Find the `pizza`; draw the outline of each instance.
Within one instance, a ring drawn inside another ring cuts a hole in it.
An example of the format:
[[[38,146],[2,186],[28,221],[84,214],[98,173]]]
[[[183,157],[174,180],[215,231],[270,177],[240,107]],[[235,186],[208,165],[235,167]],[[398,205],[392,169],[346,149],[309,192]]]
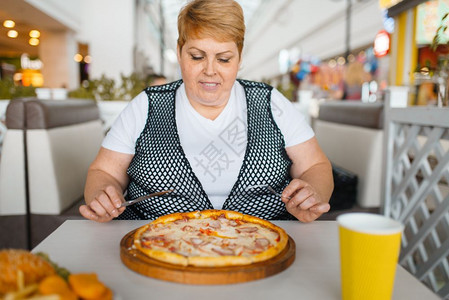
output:
[[[163,216],[137,229],[134,235],[133,246],[147,256],[154,259],[175,265],[205,267],[215,267],[247,265],[267,260],[276,256],[286,248],[288,240],[288,236],[284,230],[268,221],[252,216],[233,211],[219,210],[207,210],[184,213],[176,213]]]

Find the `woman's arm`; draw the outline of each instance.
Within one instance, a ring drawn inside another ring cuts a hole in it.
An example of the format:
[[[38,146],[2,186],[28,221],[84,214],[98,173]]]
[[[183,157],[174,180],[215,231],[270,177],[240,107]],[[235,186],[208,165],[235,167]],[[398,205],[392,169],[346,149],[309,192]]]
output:
[[[79,207],[79,211],[85,218],[99,222],[106,222],[111,220],[121,214],[126,208],[120,208],[121,203],[125,201],[123,196],[123,192],[128,184],[128,177],[126,171],[134,155],[132,154],[126,154],[109,150],[105,148],[101,148],[97,156],[89,168],[85,187],[84,196],[86,204]]]
[[[319,146],[315,136],[309,140],[303,143],[290,147],[286,148],[287,153],[293,164],[290,172],[293,179],[289,185],[284,190],[282,199],[286,206],[287,210],[299,220],[303,222],[310,222],[316,219],[324,213],[329,211],[330,207],[328,203],[333,190],[333,180],[331,164]]]

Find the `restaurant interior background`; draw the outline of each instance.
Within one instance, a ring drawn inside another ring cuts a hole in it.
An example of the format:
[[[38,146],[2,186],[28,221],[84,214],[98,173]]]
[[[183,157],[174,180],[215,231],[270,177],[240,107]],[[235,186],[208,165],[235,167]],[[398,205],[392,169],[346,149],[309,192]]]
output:
[[[383,98],[384,90],[390,85],[426,85],[428,72],[436,69],[439,59],[447,53],[444,45],[433,51],[430,46],[448,3],[443,0],[421,1],[336,0],[308,1],[280,0],[242,0],[247,26],[242,67],[238,77],[252,80],[265,81],[277,87],[291,100],[297,102],[299,98],[299,90],[313,91],[313,98],[341,99],[344,74],[350,65],[361,64],[359,68],[352,66],[353,79],[363,86],[363,92],[355,97],[366,102],[373,102]],[[0,38],[0,99],[8,99],[12,97],[36,95],[40,98],[94,98],[98,100],[129,100],[149,84],[155,74],[162,74],[169,80],[179,79],[180,75],[176,59],[176,16],[185,0],[85,1],[61,1],[3,0],[0,9],[0,17],[2,22]],[[388,8],[399,3],[417,6],[415,28],[407,24],[414,38],[411,61],[404,66],[409,79],[397,81],[394,53],[389,52],[394,43],[391,38],[395,36],[395,18],[388,15]],[[436,100],[436,93],[430,94],[431,88],[423,88],[418,92],[418,88],[410,90],[414,93],[413,104],[425,104]],[[420,73],[416,73],[421,66],[425,69]]]
[[[67,218],[73,218],[81,201],[85,174],[84,168],[92,160],[100,141],[118,114],[135,95],[162,74],[169,81],[179,79],[180,73],[176,58],[177,15],[185,0],[1,0],[0,5],[0,206],[1,249],[10,235],[19,230],[27,231],[26,225],[17,226],[16,216],[35,217],[39,225],[34,228],[34,236],[19,238],[16,245],[36,245]],[[240,78],[266,82],[276,87],[302,111],[314,129],[320,144],[341,173],[334,174],[339,181],[334,193],[347,200],[335,204],[343,210],[330,213],[326,218],[333,219],[346,209],[379,212],[384,210],[385,164],[384,104],[390,92],[399,107],[439,107],[448,105],[448,38],[444,32],[447,21],[444,14],[449,12],[449,0],[238,0],[244,10],[247,28]],[[29,161],[24,160],[21,139],[13,136],[15,128],[7,128],[6,111],[9,103],[16,98],[29,98],[58,101],[81,98],[95,101],[101,123],[99,136],[92,137],[92,154],[82,148],[84,141],[58,142],[73,145],[77,158],[70,177],[58,182],[61,172],[66,173],[68,160],[60,166],[55,161],[62,159],[51,144],[53,138],[50,128],[44,128],[45,139],[50,145],[33,150],[28,146]],[[51,189],[55,190],[56,209],[31,212],[28,201],[43,191],[34,192],[32,180],[51,178],[56,182],[45,186],[47,197]],[[442,168],[446,178],[440,181],[441,199],[449,200],[447,160],[438,157],[447,164]],[[27,169],[26,164],[33,164],[33,159],[39,160],[42,167],[51,169],[50,175]],[[45,159],[37,157],[43,149],[51,153],[48,166],[42,165]],[[351,84],[357,86],[353,94],[344,91],[344,86]],[[447,244],[449,233],[448,216],[444,230]],[[448,262],[441,276],[449,278]],[[11,204],[10,196],[18,203],[24,199],[21,205]],[[437,281],[425,278],[431,287]],[[439,166],[429,159],[432,169]],[[68,193],[67,200],[59,201]],[[25,168],[17,174],[17,168]]]
[[[53,89],[63,88],[70,92],[82,87],[85,79],[95,80],[114,79],[117,87],[121,85],[122,76],[129,78],[134,73],[146,80],[150,74],[164,74],[170,81],[180,77],[176,59],[176,18],[180,8],[186,2],[181,0],[152,1],[148,0],[124,1],[61,1],[4,0],[0,8],[0,15],[2,22],[9,20],[16,22],[14,27],[3,24],[0,37],[0,54],[3,80],[12,76],[16,84]],[[368,72],[375,73],[383,82],[387,79],[372,51],[375,36],[389,21],[385,21],[385,12],[380,9],[378,1],[367,1],[325,0],[325,6],[319,1],[291,1],[249,0],[241,2],[245,12],[247,27],[242,68],[239,76],[246,79],[273,81],[281,84],[283,89],[288,89],[291,82],[295,84],[309,73],[323,72],[318,84],[322,89],[332,89],[341,76],[341,69],[346,62],[342,59],[352,53],[351,60],[361,60]],[[288,73],[293,69],[297,71],[296,78],[290,81]],[[120,98],[120,92],[100,97]],[[32,29],[38,37],[29,36]],[[299,73],[295,64],[302,67]]]
[[[178,79],[180,75],[176,60],[176,16],[184,0],[168,0],[160,1],[140,0],[123,2],[102,0],[94,1],[61,1],[4,0],[0,7],[0,15],[2,22],[0,41],[0,74],[4,88],[0,89],[0,99],[37,94],[40,98],[94,97],[98,100],[128,100],[148,84],[154,74],[162,74],[170,80]],[[395,24],[394,19],[387,15],[388,8],[399,1],[355,0],[325,0],[325,6],[322,1],[262,0],[242,0],[247,26],[242,68],[239,74],[241,78],[268,82],[279,88],[292,101],[298,101],[298,89],[313,90],[315,98],[340,98],[344,72],[350,64],[362,63],[363,67],[359,76],[365,85],[362,100],[372,101],[383,96],[383,92],[390,83],[391,70],[389,47]],[[428,51],[442,15],[447,7],[446,1],[433,0],[418,6],[415,38],[419,53],[416,63],[431,63],[434,68],[439,53],[447,53],[442,48],[436,52]],[[377,53],[374,46],[376,37],[378,47],[385,47]],[[7,86],[5,81],[13,80],[14,85]],[[426,1],[401,1],[417,3]]]

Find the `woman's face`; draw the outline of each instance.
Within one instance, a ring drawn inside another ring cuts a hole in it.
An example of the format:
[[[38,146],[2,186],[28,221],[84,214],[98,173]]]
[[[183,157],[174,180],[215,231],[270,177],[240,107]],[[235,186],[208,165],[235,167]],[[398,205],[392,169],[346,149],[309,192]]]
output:
[[[240,59],[238,49],[235,42],[219,42],[211,38],[206,38],[202,39],[188,39],[180,51],[178,50],[178,61],[180,65],[183,79],[188,97],[193,106],[212,107],[221,107],[227,104],[231,90],[237,76],[240,63]]]

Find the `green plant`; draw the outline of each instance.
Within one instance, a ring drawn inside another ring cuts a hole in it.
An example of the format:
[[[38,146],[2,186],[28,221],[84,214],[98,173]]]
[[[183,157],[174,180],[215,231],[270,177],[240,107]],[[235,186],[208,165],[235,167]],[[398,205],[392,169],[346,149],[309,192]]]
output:
[[[28,86],[16,85],[11,78],[5,78],[0,80],[0,99],[10,99],[26,97],[32,97],[36,96],[35,89],[35,88],[31,86]]]
[[[121,85],[119,89],[118,90],[118,98],[121,99],[126,100],[130,100],[136,96],[147,86],[145,81],[142,76],[136,73],[133,73],[128,77],[121,74]]]
[[[449,13],[445,13],[442,18],[440,26],[437,29],[434,37],[430,46],[430,47],[433,52],[437,52],[439,46],[441,45],[445,46],[449,46],[449,42],[448,37],[446,33],[447,27],[447,19],[449,15]],[[436,70],[430,70],[431,72],[433,71],[436,73],[440,71],[445,71],[446,73],[449,68],[449,57],[446,55],[439,55]]]
[[[439,55],[436,69],[433,75],[436,76],[437,87],[438,93],[438,106],[448,106],[449,104],[449,55]],[[445,13],[441,20],[441,25],[437,28],[436,33],[430,46],[430,47],[435,53],[440,45],[449,46],[449,41],[447,38],[446,31],[448,26],[446,20],[449,15],[449,13]]]
[[[85,80],[78,89],[69,91],[68,96],[74,98],[84,98],[107,101],[110,100],[130,100],[142,91],[147,85],[147,83],[142,76],[136,73],[133,73],[128,76],[121,74],[121,84],[117,88],[115,80],[107,77],[103,74],[99,79]]]
[[[286,88],[284,85],[278,84],[278,86],[276,87],[285,97],[291,101],[295,100],[294,99],[294,94],[296,91],[296,89],[293,83],[289,82]]]
[[[93,99],[95,98],[92,90],[88,88],[81,86],[80,88],[68,92],[68,97],[72,98],[89,99]]]
[[[436,33],[434,37],[430,46],[433,51],[436,51],[438,45],[443,44],[448,44],[447,39],[445,32],[447,29],[446,20],[449,14],[449,13],[445,13],[447,14],[444,14],[441,20],[441,25],[437,28]]]
[[[35,97],[36,95],[35,88],[32,86],[23,86],[19,85],[17,86],[16,86],[11,97],[12,99],[16,98],[29,97]]]
[[[94,80],[93,81],[94,87],[95,87],[94,91],[94,95],[96,100],[114,100],[118,99],[117,95],[117,91],[115,85],[115,80],[110,78],[108,78],[103,74],[100,79]]]
[[[276,89],[288,99],[288,100],[293,101],[294,101],[294,94],[296,91],[296,89],[292,82],[289,81],[285,87],[285,84],[279,83],[276,85]],[[261,81],[267,84],[272,85],[271,81],[270,79],[262,78]]]
[[[11,99],[11,95],[13,94],[14,85],[12,80],[4,79],[2,80],[0,80],[0,99]]]

